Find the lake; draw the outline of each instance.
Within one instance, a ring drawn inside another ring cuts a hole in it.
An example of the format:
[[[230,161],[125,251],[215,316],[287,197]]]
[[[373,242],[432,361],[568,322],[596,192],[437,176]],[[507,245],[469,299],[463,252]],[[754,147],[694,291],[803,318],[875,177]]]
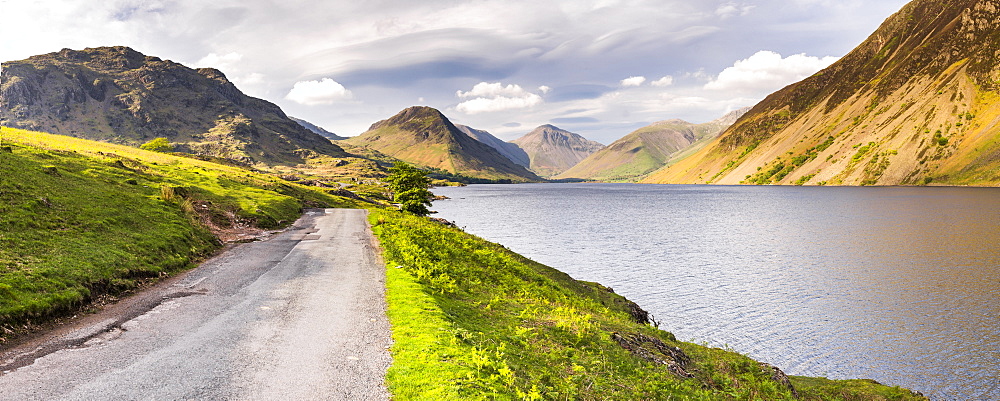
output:
[[[775,365],[792,375],[821,376],[835,379],[867,378],[920,391],[935,400],[1000,400],[1000,189],[980,188],[683,186],[618,184],[522,184],[435,188],[432,192],[452,199],[433,202],[438,217],[453,221],[466,230],[582,280],[601,282],[654,314],[662,329],[675,333],[678,339],[731,349]]]

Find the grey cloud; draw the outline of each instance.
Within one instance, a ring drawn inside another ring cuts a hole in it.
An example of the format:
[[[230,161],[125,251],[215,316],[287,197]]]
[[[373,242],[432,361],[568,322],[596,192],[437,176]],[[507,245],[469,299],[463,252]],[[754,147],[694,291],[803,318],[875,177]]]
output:
[[[553,88],[551,92],[546,96],[546,101],[557,102],[563,102],[576,100],[591,99],[597,98],[616,89],[613,87],[604,85],[586,84],[570,85]]]
[[[348,75],[368,70],[397,69],[443,61],[458,61],[465,64],[471,64],[469,60],[476,60],[474,64],[484,65],[489,63],[508,65],[526,61],[516,57],[520,50],[536,46],[529,37],[526,42],[520,38],[503,36],[490,31],[478,29],[455,28],[425,31],[320,51],[299,59],[294,64],[304,69],[303,75],[310,76],[325,74],[344,74]]]
[[[358,86],[371,85],[403,88],[412,86],[426,80],[451,80],[455,78],[473,78],[479,80],[501,80],[508,77],[517,71],[518,66],[508,63],[500,64],[487,60],[471,58],[457,58],[450,60],[437,60],[398,66],[391,68],[377,68],[359,69],[349,72],[335,75],[338,81],[349,86]]]
[[[597,123],[601,121],[597,119],[590,117],[574,117],[572,118],[554,118],[549,121],[553,124],[574,124]]]

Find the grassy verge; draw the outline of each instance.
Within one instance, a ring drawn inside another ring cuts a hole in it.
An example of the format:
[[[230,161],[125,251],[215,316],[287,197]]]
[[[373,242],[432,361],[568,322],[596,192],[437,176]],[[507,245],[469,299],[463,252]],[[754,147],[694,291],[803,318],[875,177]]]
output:
[[[236,167],[220,165],[199,160],[61,136],[4,128],[0,128],[0,328],[8,334],[34,321],[77,310],[100,295],[120,293],[157,278],[185,268],[222,245],[207,227],[228,229],[237,226],[273,229],[296,220],[304,206],[331,207],[355,206],[352,201]]]
[[[591,399],[766,400],[798,399],[815,400],[924,400],[906,390],[876,385],[869,381],[827,381],[823,379],[789,378],[774,368],[732,352],[676,341],[675,336],[644,323],[644,314],[637,306],[596,283],[579,282],[560,272],[531,261],[502,247],[430,220],[383,209],[369,214],[374,232],[379,237],[387,264],[389,315],[393,328],[395,360],[386,380],[396,399],[456,400],[463,399]]]

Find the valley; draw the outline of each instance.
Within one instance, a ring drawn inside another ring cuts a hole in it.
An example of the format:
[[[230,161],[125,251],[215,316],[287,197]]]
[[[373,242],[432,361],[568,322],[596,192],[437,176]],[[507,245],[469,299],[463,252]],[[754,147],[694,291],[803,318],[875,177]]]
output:
[[[515,19],[538,28],[489,28],[522,8],[482,1],[418,22],[419,6],[375,22],[367,5],[344,11],[359,23],[316,43],[314,32],[348,28],[311,19],[335,15],[324,5],[299,22],[277,26],[260,21],[261,4],[198,14],[208,19],[227,13],[225,28],[251,36],[244,14],[282,34],[228,51],[239,35],[210,44],[160,35],[170,47],[123,39],[125,45],[56,50],[31,41],[0,68],[0,399],[99,398],[113,393],[135,398],[529,399],[910,400],[991,397],[996,389],[978,384],[997,368],[977,350],[975,364],[949,378],[934,374],[965,355],[941,338],[955,335],[908,320],[911,313],[941,323],[937,307],[956,298],[974,304],[992,270],[931,272],[935,266],[975,266],[996,256],[973,245],[992,225],[990,218],[969,218],[973,209],[992,210],[989,198],[954,187],[1000,187],[1000,35],[1000,2],[912,0],[855,47],[841,38],[872,4],[694,4],[667,16],[663,5],[551,5],[555,8]],[[134,19],[191,14],[189,5],[115,11],[107,29],[157,30],[164,24]],[[824,32],[825,57],[752,48],[820,41],[804,32]],[[937,345],[941,358],[897,345],[901,331],[925,334],[914,342]],[[796,21],[829,18],[817,23],[756,25],[766,9]],[[927,201],[890,211],[879,204],[924,196]],[[823,330],[851,341],[815,348]],[[941,284],[976,281],[933,300]],[[454,218],[446,208],[492,201]],[[928,255],[901,266],[883,255]],[[885,241],[860,241],[857,230],[885,234]],[[900,311],[894,300],[920,298],[915,309]],[[646,281],[639,278],[665,263],[666,276]],[[654,258],[613,265],[626,254]],[[640,27],[622,30],[623,11]],[[979,314],[957,326],[981,328]],[[412,204],[442,206],[437,216]],[[925,186],[948,186],[949,192],[927,192]],[[630,239],[609,245],[601,241],[620,236]],[[268,9],[279,17],[297,9]],[[165,380],[167,370],[186,380]],[[364,356],[343,351],[366,347]]]

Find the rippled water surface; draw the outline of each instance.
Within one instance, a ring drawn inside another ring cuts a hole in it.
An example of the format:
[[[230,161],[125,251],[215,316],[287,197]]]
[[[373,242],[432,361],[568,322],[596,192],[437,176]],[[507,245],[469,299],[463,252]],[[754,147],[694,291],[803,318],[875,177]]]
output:
[[[789,374],[840,378],[869,378],[914,389],[938,400],[1000,400],[1000,190],[971,188],[878,188],[660,186],[619,184],[533,184],[525,185],[477,185],[460,188],[437,188],[433,192],[453,199],[435,202],[432,209],[471,232],[586,281],[600,281],[643,306],[680,339],[733,349],[783,368]]]

